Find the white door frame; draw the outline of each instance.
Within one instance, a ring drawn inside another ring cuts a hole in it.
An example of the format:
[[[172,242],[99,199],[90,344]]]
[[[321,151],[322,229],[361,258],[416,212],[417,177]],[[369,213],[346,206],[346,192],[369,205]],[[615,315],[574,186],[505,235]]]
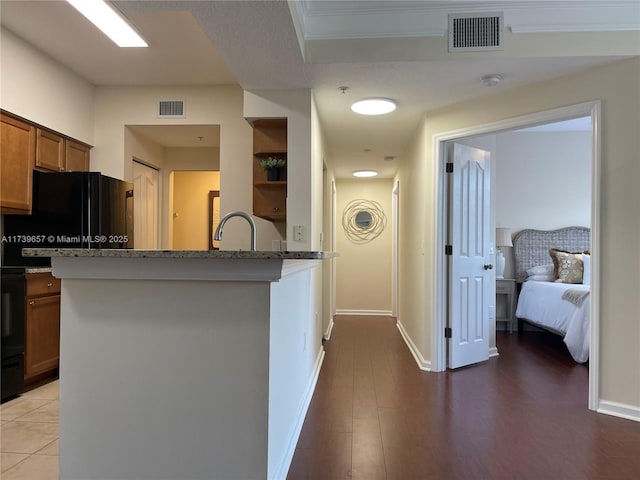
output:
[[[392,303],[391,314],[393,318],[398,318],[398,267],[399,219],[399,180],[395,180],[392,192]]]
[[[588,404],[589,409],[597,410],[599,402],[599,370],[600,282],[599,278],[600,252],[600,188],[601,138],[600,101],[593,101],[569,106],[447,132],[438,133],[433,136],[434,156],[434,176],[439,184],[434,191],[433,203],[436,207],[433,229],[437,234],[434,251],[430,252],[436,266],[432,273],[432,283],[435,287],[435,301],[430,314],[433,319],[431,337],[432,371],[442,371],[446,369],[446,344],[444,336],[444,330],[446,323],[446,265],[444,251],[446,240],[446,221],[445,210],[448,200],[444,198],[445,162],[445,142],[475,135],[492,134],[515,129],[587,116],[591,116],[592,134],[591,236],[592,266],[591,289],[595,294],[590,294],[590,329],[589,389]]]

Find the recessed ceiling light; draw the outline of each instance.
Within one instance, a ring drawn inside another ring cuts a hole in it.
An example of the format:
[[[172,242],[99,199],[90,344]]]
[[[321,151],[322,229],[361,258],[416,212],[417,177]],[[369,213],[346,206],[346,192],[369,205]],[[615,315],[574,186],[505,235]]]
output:
[[[148,47],[147,43],[125,21],[112,7],[102,0],[66,0],[81,13],[120,47]]]
[[[373,170],[357,170],[359,171],[354,171],[352,175],[355,177],[365,178],[368,177],[374,177],[378,175],[378,172]]]
[[[396,104],[393,100],[385,98],[366,98],[351,105],[351,110],[358,114],[367,115],[379,115],[389,113],[396,109]]]

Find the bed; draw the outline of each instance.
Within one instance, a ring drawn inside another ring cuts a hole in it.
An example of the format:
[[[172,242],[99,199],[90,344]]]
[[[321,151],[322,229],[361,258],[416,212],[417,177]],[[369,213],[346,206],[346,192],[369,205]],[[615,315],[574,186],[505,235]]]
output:
[[[519,292],[516,313],[521,332],[523,321],[552,332],[562,336],[569,351],[576,362],[583,363],[589,359],[589,284],[581,284],[555,283],[548,275],[548,265],[552,263],[549,250],[555,248],[571,252],[581,252],[590,250],[590,229],[583,227],[567,227],[561,229],[549,231],[526,229],[517,233],[513,238],[515,265],[515,277],[519,287]]]

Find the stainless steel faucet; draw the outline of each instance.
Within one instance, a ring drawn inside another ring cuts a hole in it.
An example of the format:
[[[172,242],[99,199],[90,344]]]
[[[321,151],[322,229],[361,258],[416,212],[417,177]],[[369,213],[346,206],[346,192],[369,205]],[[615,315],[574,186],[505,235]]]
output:
[[[214,241],[218,241],[222,240],[222,231],[225,224],[230,218],[238,216],[246,219],[250,226],[251,230],[251,250],[254,251],[256,250],[256,226],[254,221],[250,215],[244,212],[240,211],[235,211],[227,214],[222,218],[215,231],[213,238]]]

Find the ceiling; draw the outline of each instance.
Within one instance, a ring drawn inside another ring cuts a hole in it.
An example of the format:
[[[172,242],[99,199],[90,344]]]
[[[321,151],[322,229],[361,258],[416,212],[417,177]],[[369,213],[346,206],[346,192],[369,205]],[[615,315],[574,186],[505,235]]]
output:
[[[424,113],[474,98],[577,72],[640,53],[640,4],[639,0],[437,1],[170,1],[112,1],[150,44],[146,49],[119,49],[64,1],[1,0],[0,9],[1,25],[96,85],[211,85],[238,84],[246,90],[312,88],[327,143],[326,161],[332,165],[338,178],[349,176],[354,169],[373,168],[388,178],[393,176],[407,144]],[[504,50],[496,52],[448,53],[447,45],[448,13],[499,12],[504,14]],[[398,109],[389,115],[365,118],[349,111],[351,102],[369,96],[391,97],[398,102]],[[486,87],[479,78],[488,73],[501,73],[505,79],[495,87]],[[198,134],[184,126],[188,146],[198,146]],[[394,156],[394,161],[384,161],[385,156]],[[349,87],[344,94],[338,88]]]

